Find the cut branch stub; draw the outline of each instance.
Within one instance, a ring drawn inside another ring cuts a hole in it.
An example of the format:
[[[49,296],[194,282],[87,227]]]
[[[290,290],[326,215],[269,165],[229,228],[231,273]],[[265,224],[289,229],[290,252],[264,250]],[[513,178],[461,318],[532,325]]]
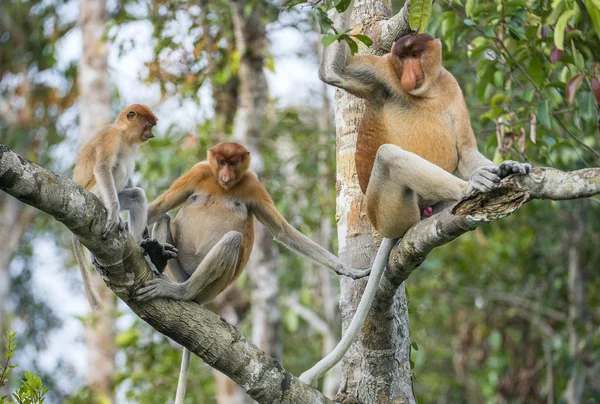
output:
[[[519,183],[511,181],[511,177],[503,180],[501,187],[495,190],[489,192],[483,193],[478,192],[467,196],[457,203],[452,209],[452,215],[470,216],[471,219],[480,222],[487,222],[497,220],[506,217],[518,209],[525,203],[532,199],[530,192],[526,189],[521,187]]]

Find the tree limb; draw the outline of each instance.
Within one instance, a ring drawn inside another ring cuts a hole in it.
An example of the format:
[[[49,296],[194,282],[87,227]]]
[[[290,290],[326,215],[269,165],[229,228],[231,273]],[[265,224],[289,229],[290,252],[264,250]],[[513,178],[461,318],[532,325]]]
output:
[[[513,175],[503,180],[500,188],[492,192],[472,194],[460,201],[455,206],[418,223],[410,229],[392,250],[385,273],[376,296],[374,306],[383,307],[391,305],[392,298],[398,287],[425,259],[431,250],[453,240],[483,223],[491,222],[510,215],[524,204],[534,199],[566,200],[590,197],[600,193],[600,168],[591,168],[568,172],[565,172],[551,168],[536,168],[528,175]]]
[[[102,277],[110,288],[141,318],[157,330],[184,346],[204,360],[209,365],[227,375],[238,384],[254,399],[260,403],[331,403],[319,391],[301,382],[287,371],[276,361],[245,339],[237,329],[215,314],[195,303],[156,299],[142,303],[131,300],[133,293],[140,284],[152,278],[152,272],[143,255],[143,251],[128,233],[116,230],[103,241],[101,235],[106,219],[106,212],[101,202],[93,195],[69,179],[46,170],[19,156],[4,145],[0,143],[0,189],[25,203],[49,214],[67,226],[95,256],[99,264],[104,267]]]

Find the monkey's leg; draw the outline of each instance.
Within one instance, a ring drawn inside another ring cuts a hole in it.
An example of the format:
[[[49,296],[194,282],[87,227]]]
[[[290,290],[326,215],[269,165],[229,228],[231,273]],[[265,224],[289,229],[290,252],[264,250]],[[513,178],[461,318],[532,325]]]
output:
[[[130,220],[129,229],[134,239],[139,243],[142,239],[142,235],[145,229],[147,221],[147,201],[145,193],[143,189],[138,187],[128,188],[121,190],[118,194],[118,198],[121,209],[130,211]]]
[[[374,226],[384,237],[391,238],[402,237],[409,228],[420,220],[419,199],[434,203],[447,200],[460,200],[466,188],[467,182],[447,172],[441,168],[413,153],[407,151],[395,145],[385,144],[379,148],[366,192],[367,206],[367,214]]]
[[[158,297],[164,297],[179,300],[194,300],[201,304],[211,301],[233,277],[238,260],[242,239],[242,234],[235,231],[230,231],[212,248],[187,281],[179,283],[162,278],[158,278],[147,282],[136,291],[136,299],[142,301]]]

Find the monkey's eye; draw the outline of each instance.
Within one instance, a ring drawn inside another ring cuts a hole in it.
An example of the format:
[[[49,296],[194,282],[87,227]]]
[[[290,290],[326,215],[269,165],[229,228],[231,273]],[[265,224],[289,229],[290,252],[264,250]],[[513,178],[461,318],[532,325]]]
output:
[[[222,160],[218,163],[222,166],[223,166],[227,163],[223,160]]]
[[[413,53],[412,56],[414,58],[416,58],[418,56],[417,53]]]
[[[233,167],[237,165],[237,162],[233,161],[232,161],[228,164]]]

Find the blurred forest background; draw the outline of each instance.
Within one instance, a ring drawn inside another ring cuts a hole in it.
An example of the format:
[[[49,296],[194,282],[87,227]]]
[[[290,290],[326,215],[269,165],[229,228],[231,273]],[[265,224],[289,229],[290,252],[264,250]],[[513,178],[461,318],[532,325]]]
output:
[[[335,129],[330,107],[334,91],[317,81],[317,63],[321,45],[318,12],[305,5],[289,9],[276,1],[154,1],[52,0],[38,1],[3,0],[0,5],[0,141],[34,162],[70,177],[79,144],[130,102],[149,104],[160,118],[156,138],[141,146],[134,179],[151,200],[204,156],[208,147],[222,140],[239,140],[250,147],[262,182],[290,223],[328,248],[337,252],[335,220]],[[600,403],[600,198],[581,201],[530,203],[511,217],[480,228],[435,251],[407,282],[415,393],[421,403]],[[600,136],[598,106],[600,99],[600,2],[596,0],[439,0],[427,31],[444,41],[444,66],[455,75],[463,90],[481,152],[498,161],[509,158],[569,170],[600,165]],[[16,389],[25,369],[35,370],[49,388],[46,403],[118,402],[167,403],[175,394],[181,349],[137,318],[106,287],[102,297],[108,309],[91,318],[71,248],[71,234],[56,222],[0,192],[0,332],[17,331],[17,350],[12,362],[20,364],[0,396]],[[213,308],[296,375],[303,372],[335,344],[340,333],[338,280],[327,271],[298,258],[259,231],[249,268],[234,286],[219,298]],[[193,357],[186,403],[238,403],[244,400],[242,391]],[[320,386],[328,396],[335,395],[340,375],[333,371]],[[403,3],[391,3],[396,11]]]

